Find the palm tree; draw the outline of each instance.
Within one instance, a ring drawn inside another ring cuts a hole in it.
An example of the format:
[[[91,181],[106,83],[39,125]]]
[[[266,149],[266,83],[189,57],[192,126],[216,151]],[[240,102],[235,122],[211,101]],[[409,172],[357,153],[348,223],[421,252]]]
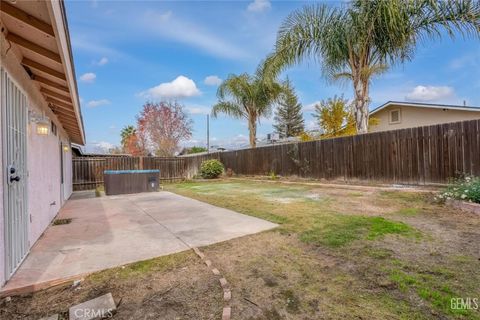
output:
[[[284,87],[279,83],[273,80],[262,78],[259,74],[251,75],[245,73],[238,75],[230,75],[227,79],[222,82],[217,91],[218,103],[213,106],[212,111],[212,116],[217,117],[219,113],[224,113],[230,116],[241,119],[243,118],[248,121],[249,135],[249,141],[252,148],[256,147],[256,137],[257,123],[262,116],[269,116],[271,113],[272,105],[276,102],[280,95],[284,91]]]
[[[314,58],[321,62],[323,74],[328,80],[347,79],[353,84],[356,127],[358,133],[368,132],[369,85],[373,76],[385,72],[389,65],[405,62],[412,59],[417,45],[421,41],[441,38],[444,33],[454,39],[457,35],[478,37],[480,33],[480,2],[476,0],[458,0],[446,1],[424,0],[407,1],[403,0],[355,0],[342,7],[330,7],[326,5],[307,6],[290,14],[280,27],[273,53],[268,57],[262,71],[265,75],[275,76],[287,67],[301,62],[307,58]]]
[[[121,136],[121,144],[124,148],[126,143],[130,137],[136,134],[136,129],[134,126],[130,125],[129,125],[127,126],[126,126],[122,129],[120,134]]]

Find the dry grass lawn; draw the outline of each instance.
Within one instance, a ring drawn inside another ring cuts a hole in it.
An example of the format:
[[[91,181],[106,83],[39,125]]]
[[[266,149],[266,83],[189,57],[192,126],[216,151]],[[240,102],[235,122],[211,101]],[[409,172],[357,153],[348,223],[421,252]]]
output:
[[[459,213],[432,202],[430,195],[394,191],[354,191],[343,188],[321,188],[317,186],[233,180],[221,180],[209,182],[191,182],[169,185],[165,189],[199,200],[278,223],[280,227],[274,230],[201,248],[232,285],[232,319],[480,319],[480,310],[456,310],[451,308],[451,298],[480,298],[480,216]],[[193,253],[187,252],[97,273],[87,278],[83,284],[75,290],[69,287],[56,288],[23,297],[15,297],[9,302],[2,301],[0,305],[0,319],[37,319],[54,311],[64,314],[70,305],[111,291],[117,302],[121,301],[115,319],[221,319],[222,293],[217,280]]]

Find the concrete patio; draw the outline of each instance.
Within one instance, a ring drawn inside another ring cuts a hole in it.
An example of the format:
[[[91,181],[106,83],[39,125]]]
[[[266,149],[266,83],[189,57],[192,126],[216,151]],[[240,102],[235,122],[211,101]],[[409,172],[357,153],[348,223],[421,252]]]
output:
[[[275,224],[171,193],[163,192],[93,198],[85,197],[74,194],[61,211],[57,219],[73,219],[69,224],[50,226],[34,246],[24,262],[0,292],[2,296],[19,292],[34,291],[77,278],[92,272],[190,249],[194,247],[203,246],[274,228]]]

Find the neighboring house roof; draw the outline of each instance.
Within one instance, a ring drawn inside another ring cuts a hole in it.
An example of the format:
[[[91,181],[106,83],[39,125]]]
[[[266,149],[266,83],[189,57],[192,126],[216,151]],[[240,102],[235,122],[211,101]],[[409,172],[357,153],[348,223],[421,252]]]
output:
[[[435,104],[427,103],[409,102],[393,101],[389,101],[369,112],[369,114],[372,115],[392,105],[397,106],[418,107],[422,108],[443,109],[449,109],[463,111],[473,111],[480,112],[480,107],[460,105]]]
[[[61,123],[72,142],[82,145],[86,142],[75,74],[73,59],[65,9],[63,0],[59,1],[50,0],[48,1],[2,1],[0,12],[2,27],[6,40],[16,47],[22,65],[43,96],[46,103]]]

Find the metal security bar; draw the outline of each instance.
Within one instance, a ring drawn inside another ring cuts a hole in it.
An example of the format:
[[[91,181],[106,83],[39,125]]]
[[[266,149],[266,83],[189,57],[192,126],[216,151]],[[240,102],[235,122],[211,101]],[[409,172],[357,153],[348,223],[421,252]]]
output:
[[[28,115],[26,97],[10,78],[5,70],[1,69],[1,109],[3,166],[2,170],[3,180],[4,225],[5,231],[6,266],[5,275],[7,280],[12,275],[21,263],[27,254],[29,249],[28,240],[28,211],[27,207],[28,203],[27,194],[27,150],[26,139]]]

